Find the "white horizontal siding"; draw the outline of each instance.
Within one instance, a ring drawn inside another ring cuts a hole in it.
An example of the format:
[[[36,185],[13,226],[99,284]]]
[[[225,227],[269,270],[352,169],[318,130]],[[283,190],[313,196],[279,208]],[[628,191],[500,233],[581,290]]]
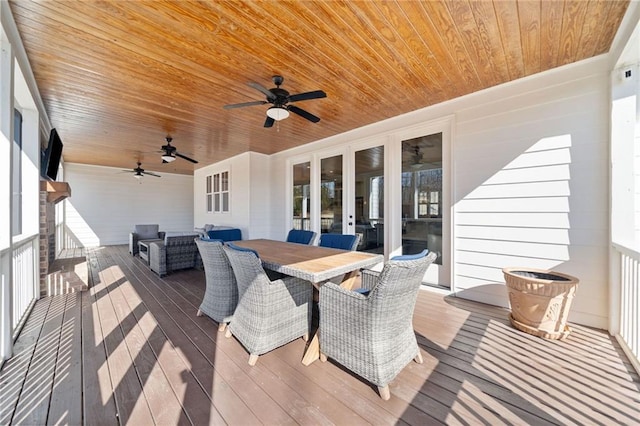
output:
[[[147,176],[138,181],[133,177],[131,172],[122,172],[122,169],[71,163],[66,162],[65,167],[65,178],[70,185],[72,196],[65,201],[65,226],[68,238],[80,247],[123,244],[128,243],[129,234],[136,224],[160,224],[160,231],[193,231],[193,178],[189,176],[157,172],[162,178]]]
[[[573,306],[571,319],[578,317],[587,324],[606,328],[607,307],[608,181],[608,75],[604,72],[595,72],[592,76],[573,80],[569,72],[565,83],[541,87],[520,96],[507,92],[502,97],[497,89],[493,101],[475,104],[459,115],[454,151],[456,194],[454,227],[455,261],[455,290],[467,297],[507,307],[506,292],[497,285],[504,282],[501,269],[508,266],[517,266],[559,270],[577,276],[582,282]]]

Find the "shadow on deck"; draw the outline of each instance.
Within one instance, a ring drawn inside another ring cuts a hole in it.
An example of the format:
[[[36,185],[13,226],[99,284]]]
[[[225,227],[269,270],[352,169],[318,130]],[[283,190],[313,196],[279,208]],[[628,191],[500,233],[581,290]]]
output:
[[[638,424],[640,417],[640,380],[615,341],[606,332],[573,325],[573,333],[564,341],[548,341],[522,333],[509,326],[507,310],[425,291],[420,292],[414,316],[414,325],[425,363],[410,363],[390,385],[392,398],[382,402],[375,387],[332,362],[316,362],[307,368],[300,363],[305,343],[300,339],[262,356],[255,367],[247,366],[248,354],[235,339],[226,339],[211,319],[195,316],[204,291],[204,272],[190,269],[159,278],[139,259],[130,256],[125,245],[89,250],[87,274],[90,290],[43,298],[37,303],[14,348],[14,357],[6,362],[0,374],[0,424],[188,424],[294,424],[440,424]]]

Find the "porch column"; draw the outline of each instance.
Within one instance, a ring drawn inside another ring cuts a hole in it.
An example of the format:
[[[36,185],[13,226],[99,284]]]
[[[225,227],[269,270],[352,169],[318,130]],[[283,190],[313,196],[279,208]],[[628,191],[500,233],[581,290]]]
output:
[[[11,223],[12,199],[11,183],[12,179],[13,113],[13,86],[14,58],[11,46],[4,30],[0,26],[0,365],[12,355],[12,327],[11,320],[13,316],[11,299],[12,295],[11,287],[12,267],[11,239],[12,229]],[[0,10],[0,18],[5,11],[3,6]]]

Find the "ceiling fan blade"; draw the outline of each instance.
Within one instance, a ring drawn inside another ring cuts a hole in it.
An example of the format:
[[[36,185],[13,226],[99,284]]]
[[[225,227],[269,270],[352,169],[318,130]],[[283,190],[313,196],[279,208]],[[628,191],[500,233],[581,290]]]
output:
[[[273,118],[269,117],[267,117],[265,121],[264,126],[266,128],[272,127],[275,121]]]
[[[267,89],[263,86],[258,83],[252,82],[246,84],[250,85],[249,86],[261,92],[266,95],[267,99],[272,100],[272,101],[276,100],[276,96],[269,90]]]
[[[161,176],[152,172],[145,171],[144,173],[143,171],[143,174],[152,176],[157,177],[161,177]]]
[[[178,157],[182,158],[195,164],[196,164],[199,162],[195,160],[188,157],[177,152],[174,152],[174,155]]]
[[[252,102],[247,102],[234,104],[224,105],[223,108],[226,109],[231,109],[244,107],[258,105],[262,105],[268,103],[267,101],[250,101]]]
[[[293,105],[289,105],[287,109],[292,112],[306,119],[315,123],[319,122],[320,118],[298,107]]]
[[[293,102],[313,99],[324,98],[327,96],[325,92],[321,90],[315,90],[317,91],[312,91],[298,94],[290,95],[288,99],[290,101],[288,102]]]

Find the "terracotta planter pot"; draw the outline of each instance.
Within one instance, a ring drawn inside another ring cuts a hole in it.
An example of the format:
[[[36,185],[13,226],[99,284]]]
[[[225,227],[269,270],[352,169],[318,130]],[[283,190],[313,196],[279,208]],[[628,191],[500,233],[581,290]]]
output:
[[[567,325],[567,319],[571,305],[579,280],[569,275],[553,271],[527,268],[504,268],[503,270],[511,307],[510,321],[515,328],[533,335],[549,339],[563,339],[570,333],[570,329]]]

